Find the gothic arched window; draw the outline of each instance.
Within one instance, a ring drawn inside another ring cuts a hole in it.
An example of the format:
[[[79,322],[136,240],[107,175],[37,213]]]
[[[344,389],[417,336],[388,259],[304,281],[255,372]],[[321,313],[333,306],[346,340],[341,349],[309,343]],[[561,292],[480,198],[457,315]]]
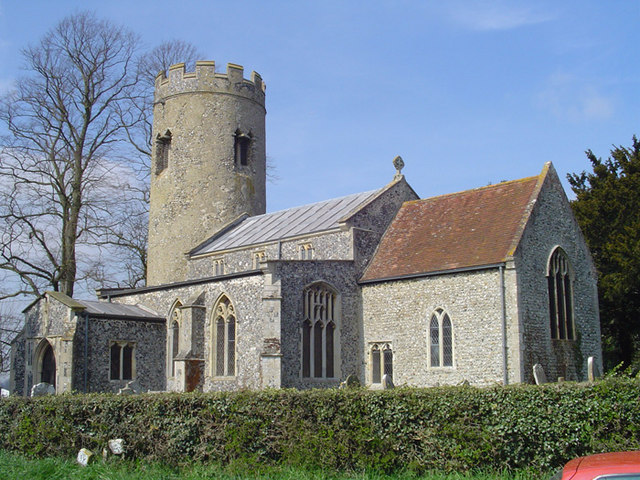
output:
[[[556,248],[550,258],[547,277],[549,300],[549,307],[551,339],[567,339],[571,340],[575,338],[574,332],[573,311],[573,290],[570,264],[567,255],[561,248]]]
[[[236,319],[234,307],[228,297],[223,296],[218,302],[214,310],[213,315],[212,329],[213,333],[212,350],[212,371],[214,376],[235,376],[236,372],[235,360],[236,356]]]
[[[315,284],[305,289],[303,293],[303,318],[301,326],[302,332],[302,377],[334,378],[336,374],[335,368],[336,358],[336,352],[335,343],[339,337],[337,330],[338,321],[336,308],[337,294],[325,284]]]
[[[429,365],[432,367],[453,367],[453,338],[452,323],[449,315],[439,308],[432,314],[429,325]]]

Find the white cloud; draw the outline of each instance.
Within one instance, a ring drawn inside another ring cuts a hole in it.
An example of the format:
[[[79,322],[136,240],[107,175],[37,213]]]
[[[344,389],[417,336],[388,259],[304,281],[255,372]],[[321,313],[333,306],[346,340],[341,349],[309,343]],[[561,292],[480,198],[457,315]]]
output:
[[[557,74],[550,77],[545,88],[537,95],[537,100],[540,107],[548,110],[558,118],[574,122],[600,120],[606,120],[614,116],[614,100],[600,92],[594,85],[588,84],[576,77],[566,74]]]
[[[509,2],[490,0],[479,0],[471,2],[466,1],[458,2],[450,2],[446,4],[449,15],[457,23],[467,28],[480,31],[510,30],[515,28],[547,22],[553,20],[556,15],[552,12],[542,11],[533,4],[529,3],[520,5],[515,2]]]

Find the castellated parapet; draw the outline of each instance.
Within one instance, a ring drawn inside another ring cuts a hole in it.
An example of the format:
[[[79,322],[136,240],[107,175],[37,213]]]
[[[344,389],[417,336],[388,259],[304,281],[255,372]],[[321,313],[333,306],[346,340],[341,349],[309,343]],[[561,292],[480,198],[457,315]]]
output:
[[[151,186],[147,285],[158,285],[185,280],[187,269],[186,253],[215,233],[220,228],[245,212],[254,215],[265,213],[266,206],[266,182],[265,85],[258,73],[252,72],[251,79],[245,79],[243,67],[228,63],[226,73],[216,73],[214,61],[198,61],[193,72],[186,72],[182,63],[170,67],[167,73],[162,72],[156,77],[153,126],[154,145],[151,166]]]

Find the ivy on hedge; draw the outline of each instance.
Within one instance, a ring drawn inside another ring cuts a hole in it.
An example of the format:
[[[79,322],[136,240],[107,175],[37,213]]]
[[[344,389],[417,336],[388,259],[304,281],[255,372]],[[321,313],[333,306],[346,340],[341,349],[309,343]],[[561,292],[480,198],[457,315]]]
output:
[[[129,458],[176,465],[192,462],[214,462],[225,465],[282,465],[339,470],[417,471],[468,471],[474,469],[489,471],[532,469],[544,471],[557,467],[573,457],[601,451],[640,449],[640,382],[636,379],[613,377],[594,384],[563,384],[478,388],[465,386],[424,389],[402,388],[386,391],[348,390],[275,390],[220,393],[148,394],[130,396],[100,395],[65,395],[28,399],[11,397],[0,401],[0,449],[42,456],[74,456],[82,446],[99,452],[110,438],[124,438]]]

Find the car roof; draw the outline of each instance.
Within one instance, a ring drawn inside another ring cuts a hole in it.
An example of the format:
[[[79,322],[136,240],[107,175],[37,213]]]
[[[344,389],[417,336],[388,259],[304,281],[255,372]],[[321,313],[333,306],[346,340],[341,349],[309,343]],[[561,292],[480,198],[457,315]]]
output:
[[[566,464],[563,470],[563,479],[581,480],[594,479],[604,475],[612,474],[640,473],[640,451],[627,451],[625,452],[616,452],[596,454],[584,457],[577,458],[572,460]]]

